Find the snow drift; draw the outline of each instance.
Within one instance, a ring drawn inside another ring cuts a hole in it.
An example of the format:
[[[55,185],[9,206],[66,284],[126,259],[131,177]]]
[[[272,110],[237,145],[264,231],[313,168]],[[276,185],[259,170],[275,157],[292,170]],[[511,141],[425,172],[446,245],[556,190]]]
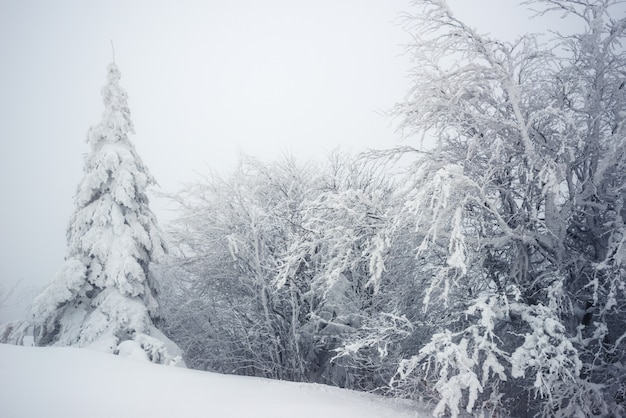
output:
[[[85,349],[48,347],[40,348],[0,344],[0,417],[61,417],[65,418],[132,417],[261,417],[274,418],[291,417],[392,418],[415,417],[415,407],[406,402],[385,399],[372,395],[315,384],[306,384],[217,374],[154,364]]]

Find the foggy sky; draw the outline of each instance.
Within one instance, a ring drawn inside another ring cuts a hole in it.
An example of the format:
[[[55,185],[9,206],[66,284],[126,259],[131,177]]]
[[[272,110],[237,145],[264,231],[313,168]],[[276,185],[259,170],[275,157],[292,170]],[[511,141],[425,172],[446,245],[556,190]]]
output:
[[[0,197],[0,285],[9,286],[21,279],[25,285],[41,286],[49,281],[62,263],[66,248],[65,231],[73,206],[73,195],[82,176],[83,155],[89,151],[85,139],[88,128],[99,121],[102,105],[99,91],[105,82],[105,68],[112,59],[111,39],[115,46],[115,60],[122,73],[121,84],[128,93],[136,134],[130,139],[164,192],[174,192],[181,183],[197,179],[197,173],[212,170],[225,173],[235,167],[241,152],[268,161],[288,152],[303,160],[310,157],[319,159],[336,147],[353,151],[397,146],[400,140],[391,120],[380,115],[402,99],[410,86],[407,73],[411,65],[402,53],[410,38],[398,22],[398,14],[411,11],[409,0],[367,0],[163,1],[5,0],[0,3]],[[534,28],[527,20],[528,12],[511,0],[451,0],[452,9],[482,31],[510,38]],[[171,218],[163,202],[153,199],[153,209],[161,220]],[[16,310],[0,310],[0,322],[14,318]]]

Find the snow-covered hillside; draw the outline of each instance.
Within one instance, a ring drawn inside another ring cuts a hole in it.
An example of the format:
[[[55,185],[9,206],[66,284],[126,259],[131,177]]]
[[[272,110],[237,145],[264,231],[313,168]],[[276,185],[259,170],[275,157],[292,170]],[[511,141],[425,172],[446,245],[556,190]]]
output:
[[[10,418],[45,417],[81,418],[168,417],[242,417],[290,418],[294,417],[389,418],[416,417],[415,408],[404,402],[382,399],[372,395],[314,384],[305,384],[223,375],[152,364],[84,349],[70,348],[36,348],[0,344],[0,417]]]

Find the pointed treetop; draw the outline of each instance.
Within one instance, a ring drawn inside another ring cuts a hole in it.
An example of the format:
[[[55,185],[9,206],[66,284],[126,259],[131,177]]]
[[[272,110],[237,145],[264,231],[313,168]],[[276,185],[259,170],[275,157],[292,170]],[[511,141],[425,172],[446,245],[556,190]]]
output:
[[[102,116],[102,120],[99,124],[92,127],[87,136],[87,142],[94,147],[100,147],[103,143],[126,142],[129,140],[128,135],[134,133],[134,129],[130,114],[130,110],[128,104],[128,97],[126,91],[120,86],[119,81],[121,77],[121,73],[115,63],[113,62],[107,66],[107,82],[101,91],[103,102],[105,106]]]
[[[107,70],[107,79],[109,83],[115,83],[120,80],[121,76],[121,73],[116,65],[117,64],[113,61],[108,65]]]

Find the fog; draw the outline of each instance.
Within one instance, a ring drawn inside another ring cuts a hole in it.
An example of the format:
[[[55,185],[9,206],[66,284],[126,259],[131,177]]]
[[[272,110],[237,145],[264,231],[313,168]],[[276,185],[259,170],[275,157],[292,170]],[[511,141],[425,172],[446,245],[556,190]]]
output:
[[[88,150],[85,140],[88,127],[97,123],[102,109],[100,90],[105,81],[105,67],[113,59],[112,40],[116,62],[122,73],[121,85],[127,90],[136,133],[132,138],[139,153],[159,183],[161,192],[172,192],[210,170],[226,173],[235,167],[242,153],[267,161],[290,153],[299,159],[322,158],[336,147],[353,152],[398,145],[402,139],[392,120],[384,114],[403,98],[411,83],[407,75],[411,65],[403,47],[412,40],[402,26],[401,13],[412,11],[409,0],[354,0],[309,2],[286,0],[224,2],[212,1],[131,1],[90,2],[66,0],[51,2],[27,0],[0,2],[0,139],[0,285],[7,289],[19,282],[20,290],[0,311],[0,322],[18,318],[36,290],[50,280],[62,262],[65,251],[65,229],[73,207],[73,194],[82,174],[82,157]],[[474,1],[450,0],[451,8],[483,32],[511,39],[523,32],[545,29],[545,21],[528,22],[529,12],[512,1],[490,0]],[[174,217],[164,200],[153,198],[153,209],[163,222]]]

